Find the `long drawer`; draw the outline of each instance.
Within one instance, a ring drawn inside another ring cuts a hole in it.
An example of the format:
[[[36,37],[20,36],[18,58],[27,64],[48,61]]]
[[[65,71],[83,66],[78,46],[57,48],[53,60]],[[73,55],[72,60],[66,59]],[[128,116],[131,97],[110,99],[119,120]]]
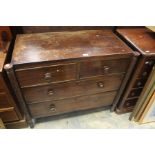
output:
[[[68,99],[55,101],[50,101],[33,104],[29,104],[30,114],[31,112],[32,117],[37,118],[46,116],[50,116],[64,113],[69,112],[78,111],[80,110],[84,110],[88,109],[101,107],[105,106],[112,105],[114,98],[117,92],[116,91],[112,91],[114,92],[96,94],[96,95],[85,96]]]
[[[81,62],[80,67],[80,78],[91,77],[91,76],[104,75],[116,73],[121,73],[126,72],[129,65],[130,59],[117,59],[115,60],[107,60],[93,61],[89,61]]]
[[[74,82],[70,82],[58,84],[49,85],[45,86],[41,86],[25,88],[22,89],[24,96],[27,102],[27,103],[38,102],[49,100],[56,100],[61,99],[78,96],[92,94],[102,92],[118,90],[120,86],[122,80],[124,76],[124,74],[119,74],[121,75],[105,76],[104,76],[87,80],[83,80]]]
[[[19,82],[21,86],[21,87],[34,85],[41,84],[53,83],[58,82],[71,80],[75,80],[76,78],[76,64],[68,64],[66,65],[58,65],[52,66],[31,68],[27,69],[20,69],[16,70],[16,74]]]

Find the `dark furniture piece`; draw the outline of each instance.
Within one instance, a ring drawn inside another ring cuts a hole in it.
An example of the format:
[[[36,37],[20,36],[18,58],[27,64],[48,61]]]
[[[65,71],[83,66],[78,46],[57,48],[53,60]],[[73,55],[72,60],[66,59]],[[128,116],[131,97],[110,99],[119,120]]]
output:
[[[131,115],[130,116],[130,120],[133,120],[140,123],[145,123],[155,121],[155,64],[153,68],[152,67],[152,72],[150,74],[150,76],[149,76],[144,88],[139,98]]]
[[[113,109],[117,108],[116,109],[116,112],[119,113],[131,112],[135,106],[143,89],[146,82],[148,78],[153,66],[155,63],[155,33],[144,27],[140,27],[136,28],[135,27],[131,28],[127,28],[123,27],[122,29],[121,27],[116,30],[116,34],[134,50],[139,52],[140,53],[140,57],[138,59],[136,67],[133,72],[130,80],[126,89],[123,94],[121,100],[120,98],[119,104],[115,105],[114,105]]]
[[[111,30],[115,28],[111,26],[107,27],[109,26],[15,26],[13,27],[12,28],[12,32],[16,34],[25,34],[38,33],[53,32],[69,31],[73,31],[88,30],[102,30],[106,28],[107,29],[111,29]]]
[[[0,40],[1,44],[0,51],[0,117],[4,123],[7,129],[8,128],[17,128],[21,127],[26,126],[26,122],[23,115],[22,115],[20,110],[13,96],[10,85],[4,70],[3,68],[6,60],[7,58],[7,54],[10,46],[11,40],[11,33],[9,27],[0,27]]]
[[[32,128],[37,117],[38,118],[82,110],[111,106],[113,103],[117,103],[126,85],[126,83],[129,79],[130,74],[134,67],[137,59],[137,54],[136,54],[110,30],[104,29],[106,30],[93,30],[70,32],[55,32],[35,34],[22,34],[17,36],[13,53],[11,63],[6,65],[5,68],[11,83],[15,90],[16,95],[19,101],[23,106],[27,120]]]

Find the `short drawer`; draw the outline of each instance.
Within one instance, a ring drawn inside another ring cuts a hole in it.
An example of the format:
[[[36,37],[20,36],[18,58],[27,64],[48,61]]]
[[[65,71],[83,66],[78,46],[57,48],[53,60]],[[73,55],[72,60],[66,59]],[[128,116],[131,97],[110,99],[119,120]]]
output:
[[[20,69],[16,70],[16,72],[17,78],[21,86],[21,87],[34,85],[43,84],[59,82],[61,81],[74,80],[76,79],[76,64],[69,64],[65,65],[50,66],[46,67],[40,67],[28,69]]]
[[[25,88],[22,89],[23,93],[25,98],[28,103],[34,102],[38,102],[48,100],[54,100],[61,99],[78,96],[83,95],[93,94],[96,93],[110,91],[118,90],[123,79],[124,75],[125,74],[119,74],[121,75],[105,76],[104,76],[87,80],[83,80],[74,82],[70,82],[58,84],[54,84],[45,86],[41,86]]]
[[[90,77],[92,76],[103,75],[117,73],[122,73],[127,71],[129,65],[130,59],[120,59],[116,60],[107,60],[93,61],[81,62],[80,67],[80,78]]]
[[[134,88],[140,88],[144,87],[145,84],[147,80],[146,78],[142,79],[144,78],[140,79],[136,79],[134,84]]]
[[[62,100],[45,102],[33,104],[30,104],[29,107],[31,115],[36,118],[47,116],[50,116],[64,113],[76,111],[89,109],[101,107],[105,106],[112,105],[114,98],[116,94],[115,90],[114,92],[104,93],[94,95],[78,97],[75,98]]]
[[[155,60],[147,60],[143,66],[143,68],[142,68],[140,73],[138,77],[141,78],[148,78],[154,64],[155,64]]]
[[[7,122],[18,121],[19,119],[15,111],[14,110],[10,110],[8,111],[0,112],[0,117],[4,123]]]
[[[11,103],[10,105],[7,95],[4,93],[0,93],[0,109],[7,108],[11,107]]]
[[[137,97],[139,97],[142,91],[142,88],[138,88],[140,89],[133,89],[131,90],[129,95],[128,98]]]
[[[133,108],[135,106],[138,99],[139,98],[132,98],[134,99],[130,99],[126,100],[123,106],[125,108]]]

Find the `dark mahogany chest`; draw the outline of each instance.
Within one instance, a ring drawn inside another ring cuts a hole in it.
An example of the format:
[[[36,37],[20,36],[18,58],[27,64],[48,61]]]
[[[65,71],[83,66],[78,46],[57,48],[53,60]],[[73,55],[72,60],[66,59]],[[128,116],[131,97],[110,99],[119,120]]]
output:
[[[0,52],[0,117],[3,121],[5,123],[14,122],[12,121],[17,121],[21,118],[21,114],[20,114],[18,109],[14,101],[14,100],[11,95],[6,84],[6,82],[3,75],[3,65],[5,60],[6,54],[5,54],[2,52]]]
[[[22,104],[24,109],[28,109],[25,112],[31,127],[33,127],[35,118],[37,118],[56,115],[71,112],[108,106],[112,106],[113,103],[117,103],[126,84],[129,76],[136,62],[137,57],[132,50],[109,30],[85,30],[87,31],[65,32],[56,32],[32,34],[25,34],[17,36],[13,53],[11,64],[8,64],[5,68],[13,86],[15,88],[17,97]]]
[[[0,117],[5,124],[7,128],[15,128],[15,127],[20,124],[18,123],[23,117],[21,114],[21,113],[18,106],[17,106],[10,89],[7,79],[5,72],[4,74],[4,69],[3,69],[6,59],[9,46],[10,45],[11,33],[9,29],[9,27],[0,27]]]
[[[134,50],[139,52],[140,53],[135,69],[134,69],[130,80],[126,89],[123,94],[121,99],[116,107],[116,111],[119,113],[129,112],[132,111],[136,104],[143,89],[151,71],[153,66],[155,63],[155,33],[146,28],[140,27],[142,28],[118,28],[116,32],[120,37],[125,42]]]

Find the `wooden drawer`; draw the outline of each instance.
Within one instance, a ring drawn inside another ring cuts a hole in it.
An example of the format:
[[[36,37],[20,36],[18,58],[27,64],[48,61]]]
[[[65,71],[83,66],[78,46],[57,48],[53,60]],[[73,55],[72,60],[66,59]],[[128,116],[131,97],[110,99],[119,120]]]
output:
[[[14,110],[10,110],[8,111],[0,112],[0,117],[4,123],[5,122],[18,121],[19,119],[15,111]]]
[[[144,87],[145,84],[147,80],[147,78],[143,78],[141,79],[136,79],[134,84],[134,88],[140,88]]]
[[[123,106],[123,108],[130,108],[134,107],[138,99],[139,98],[132,98],[134,99],[130,99],[126,100]]]
[[[155,64],[155,60],[147,60],[143,66],[140,73],[138,77],[141,78],[148,78],[149,75],[151,71],[154,64]]]
[[[7,97],[6,93],[0,93],[0,109],[12,107],[9,103],[8,97]]]
[[[131,90],[129,95],[128,98],[136,97],[140,97],[138,96],[141,94],[142,90],[142,88],[138,88],[140,89],[133,89]]]
[[[55,84],[51,85],[34,87],[28,88],[23,88],[24,97],[28,103],[34,102],[38,102],[48,100],[54,100],[77,96],[84,95],[92,94],[102,92],[111,91],[119,89],[122,79],[123,81],[124,74],[120,75],[117,75],[101,77],[95,78],[96,79],[83,80],[75,82],[69,82],[61,84]]]
[[[40,67],[28,69],[24,69],[16,70],[16,74],[19,82],[22,87],[24,86],[28,86],[40,84],[44,84],[63,81],[74,80],[76,79],[76,64],[69,64],[65,65],[50,66],[46,67]]]
[[[29,104],[29,108],[32,116],[36,118],[38,117],[49,116],[50,116],[63,113],[76,111],[89,109],[94,108],[96,108],[111,105],[113,102],[115,96],[117,92],[113,91],[115,92],[103,93],[102,93],[94,95],[78,97],[70,99],[61,100],[55,101],[51,101],[39,103],[33,104]]]
[[[119,59],[115,60],[103,60],[93,61],[81,62],[80,67],[80,78],[83,78],[93,76],[109,74],[117,73],[121,73],[126,72],[129,65],[129,61],[131,60],[128,59]]]

